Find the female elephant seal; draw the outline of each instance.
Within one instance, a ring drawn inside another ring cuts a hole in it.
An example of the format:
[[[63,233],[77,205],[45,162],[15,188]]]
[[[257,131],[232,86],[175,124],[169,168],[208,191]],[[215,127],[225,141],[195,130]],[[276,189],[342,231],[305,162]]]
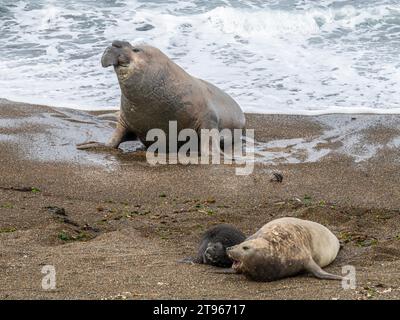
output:
[[[297,274],[303,271],[308,271],[317,278],[326,279],[341,280],[342,277],[325,272],[321,268],[330,264],[337,256],[340,246],[339,242],[335,235],[325,227],[315,222],[294,218],[287,217],[274,220],[265,225],[253,235],[240,244],[227,249],[227,254],[234,262],[232,267],[237,273],[242,273],[252,280],[259,281],[271,281]]]
[[[148,45],[135,45],[122,41],[114,41],[111,46],[106,49],[101,60],[103,67],[113,66],[118,79],[121,91],[121,99],[120,114],[116,129],[111,138],[104,146],[118,148],[119,144],[135,136],[146,146],[152,145],[152,141],[146,141],[146,136],[148,131],[155,128],[163,130],[168,136],[169,122],[176,121],[178,134],[182,129],[195,129],[198,133],[200,129],[243,129],[245,125],[245,117],[239,105],[227,94],[213,85],[203,80],[191,76],[156,48]],[[79,145],[78,149],[85,149],[104,145],[97,142],[87,142]]]
[[[242,232],[233,226],[226,224],[221,224],[211,228],[204,233],[201,239],[197,256],[193,258],[186,258],[179,261],[186,263],[193,263],[206,264],[221,267],[232,267],[232,260],[228,256],[226,252],[227,248],[238,244],[244,241],[246,237]]]

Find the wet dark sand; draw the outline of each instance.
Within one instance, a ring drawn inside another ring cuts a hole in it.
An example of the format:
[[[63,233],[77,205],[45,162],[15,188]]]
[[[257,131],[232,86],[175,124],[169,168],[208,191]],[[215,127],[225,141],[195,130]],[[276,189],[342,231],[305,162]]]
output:
[[[267,152],[249,176],[237,176],[233,165],[179,165],[149,166],[141,152],[102,151],[98,152],[79,151],[74,148],[76,143],[94,139],[105,141],[112,130],[111,122],[82,112],[0,101],[0,299],[74,298],[93,299],[126,297],[136,299],[151,298],[309,299],[400,299],[400,116],[364,115],[330,115],[315,117],[272,115],[247,115],[249,128],[255,128],[257,141],[269,143],[263,149]],[[294,216],[323,223],[341,239],[343,247],[337,259],[327,270],[339,274],[343,265],[353,265],[358,273],[356,290],[343,290],[339,282],[323,281],[304,275],[269,283],[250,282],[242,276],[216,274],[211,266],[176,264],[177,259],[193,254],[202,231],[214,224],[228,221],[250,235],[269,220],[284,216]],[[57,273],[57,288],[48,292],[41,287],[43,265],[54,265]],[[272,172],[281,172],[284,178],[282,183],[271,182]],[[64,208],[66,215],[49,210],[48,206]]]

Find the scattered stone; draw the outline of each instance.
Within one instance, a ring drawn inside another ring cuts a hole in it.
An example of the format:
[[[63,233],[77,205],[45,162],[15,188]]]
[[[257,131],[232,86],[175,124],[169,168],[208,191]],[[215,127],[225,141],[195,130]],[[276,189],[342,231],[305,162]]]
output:
[[[48,212],[54,214],[62,216],[67,216],[65,209],[61,207],[53,206],[48,206],[44,208],[47,209]]]
[[[275,182],[282,183],[283,179],[283,175],[280,173],[273,173],[273,177],[274,176],[271,180],[271,182]]]
[[[230,206],[226,205],[217,205],[217,208],[230,208]]]
[[[62,218],[60,221],[66,224],[73,225],[71,226],[79,227],[80,225],[76,222],[68,218]]]
[[[206,202],[207,203],[211,204],[216,202],[215,198],[211,197],[207,199]]]
[[[215,211],[211,209],[207,209],[203,210],[198,210],[199,213],[203,213],[210,216],[215,214]]]
[[[123,293],[115,295],[116,296],[111,296],[107,298],[103,298],[100,300],[125,300],[129,298],[132,298],[133,296],[134,295],[140,296],[142,294],[132,294],[134,293],[128,292],[123,292]]]
[[[82,228],[82,230],[88,231],[92,231],[97,233],[101,231],[97,228],[91,226],[87,224],[85,224]]]
[[[81,231],[76,230],[74,231],[70,231],[62,230],[58,235],[58,239],[65,242],[74,241],[87,241],[92,239],[95,238],[96,235]]]

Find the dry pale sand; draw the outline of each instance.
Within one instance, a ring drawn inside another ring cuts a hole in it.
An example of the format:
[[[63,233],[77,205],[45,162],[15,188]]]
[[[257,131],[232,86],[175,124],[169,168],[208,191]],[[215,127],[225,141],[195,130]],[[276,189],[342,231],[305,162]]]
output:
[[[81,112],[15,103],[0,99],[0,299],[83,299],[118,298],[147,299],[172,298],[277,299],[395,299],[400,297],[400,116],[366,115],[330,115],[315,117],[273,115],[247,115],[249,128],[255,128],[257,141],[266,142],[252,175],[236,176],[234,165],[177,165],[149,166],[141,152],[104,151],[92,152],[76,150],[75,144],[90,139],[106,140],[113,128],[109,121]],[[194,253],[201,233],[214,224],[230,222],[249,235],[271,219],[283,216],[293,216],[317,221],[329,227],[342,241],[343,247],[336,261],[326,269],[330,272],[340,274],[343,266],[350,265],[356,267],[357,287],[353,290],[344,290],[339,282],[318,280],[306,274],[270,283],[250,282],[240,275],[220,275],[210,266],[179,264],[176,260]],[[56,269],[56,290],[42,290],[43,265],[53,265]],[[271,182],[272,172],[282,172],[283,183]],[[65,212],[53,210],[46,207],[64,208]],[[124,150],[130,150],[135,147],[128,144]]]

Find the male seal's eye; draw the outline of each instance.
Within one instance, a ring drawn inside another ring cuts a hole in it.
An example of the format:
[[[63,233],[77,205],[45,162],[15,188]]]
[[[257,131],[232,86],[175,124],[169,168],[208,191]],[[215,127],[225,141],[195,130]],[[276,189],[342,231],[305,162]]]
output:
[[[247,246],[243,246],[243,250],[248,250],[250,248]]]
[[[141,50],[137,48],[133,48],[132,51],[136,53],[141,51]]]

